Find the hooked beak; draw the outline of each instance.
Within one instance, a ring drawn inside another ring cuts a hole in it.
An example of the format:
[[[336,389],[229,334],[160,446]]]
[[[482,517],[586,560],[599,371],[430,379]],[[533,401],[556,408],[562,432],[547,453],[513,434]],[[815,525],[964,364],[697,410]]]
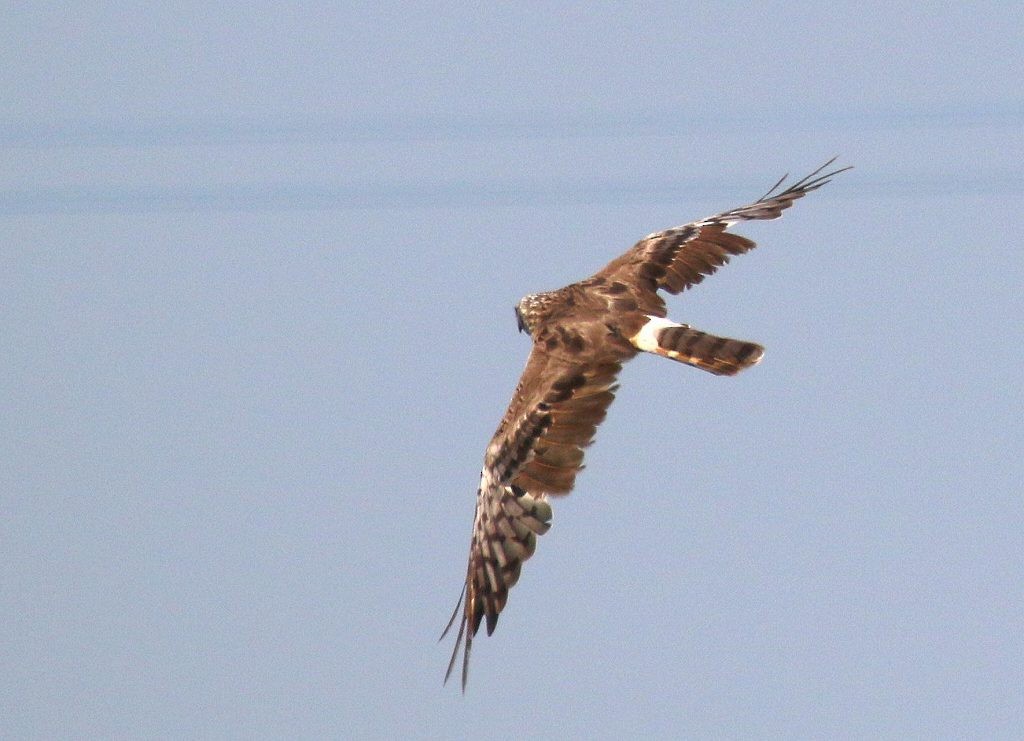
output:
[[[518,307],[515,307],[515,311],[518,329],[520,333],[524,332],[527,328],[521,313]]]

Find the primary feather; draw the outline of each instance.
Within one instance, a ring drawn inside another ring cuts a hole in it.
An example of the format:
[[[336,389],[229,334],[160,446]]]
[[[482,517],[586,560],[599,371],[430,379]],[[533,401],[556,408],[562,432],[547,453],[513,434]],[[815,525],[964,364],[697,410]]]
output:
[[[569,493],[583,464],[583,450],[590,444],[613,399],[620,366],[643,350],[720,375],[732,375],[760,361],[764,349],[756,343],[718,337],[668,320],[660,289],[674,295],[700,282],[735,256],[751,250],[756,243],[726,230],[740,221],[775,219],[796,200],[824,185],[847,167],[824,173],[834,158],[806,177],[783,189],[784,177],[756,202],[688,224],[650,234],[591,277],[558,290],[525,296],[515,310],[520,328],[529,332],[534,344],[510,404],[487,449],[478,489],[466,578],[461,597],[441,638],[459,621],[459,631],[445,677],[446,683],[455,667],[460,647],[464,645],[461,676],[465,691],[472,641],[483,622],[492,634],[512,586],[519,580],[522,564],[534,553],[537,536],[549,530],[552,513],[547,497]]]

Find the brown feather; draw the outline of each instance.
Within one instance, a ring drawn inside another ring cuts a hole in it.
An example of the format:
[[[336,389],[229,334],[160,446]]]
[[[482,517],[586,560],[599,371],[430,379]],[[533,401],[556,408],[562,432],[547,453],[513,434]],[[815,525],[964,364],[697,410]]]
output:
[[[616,394],[615,379],[623,364],[642,349],[719,374],[733,374],[759,361],[763,349],[754,343],[717,337],[665,320],[666,308],[659,289],[674,295],[702,281],[735,256],[753,249],[754,241],[725,231],[731,225],[743,220],[777,218],[791,203],[828,182],[841,169],[822,175],[832,160],[807,177],[778,192],[785,177],[757,202],[695,222],[649,235],[591,277],[558,290],[524,297],[515,309],[519,328],[529,332],[534,344],[515,392],[486,452],[477,497],[469,559],[463,593],[441,638],[449,632],[462,610],[458,635],[445,677],[450,678],[463,640],[462,686],[465,691],[472,641],[483,622],[491,635],[507,602],[508,590],[519,580],[522,563],[534,553],[537,537],[550,527],[551,509],[545,498],[570,492],[583,465],[584,455]]]

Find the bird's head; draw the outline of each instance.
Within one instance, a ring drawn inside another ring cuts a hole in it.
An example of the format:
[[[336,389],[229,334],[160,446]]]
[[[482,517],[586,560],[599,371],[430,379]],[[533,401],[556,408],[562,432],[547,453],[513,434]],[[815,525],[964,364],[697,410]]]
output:
[[[531,294],[522,298],[518,303],[515,310],[517,320],[518,330],[521,332],[525,331],[532,336],[536,328],[546,306],[546,302],[542,298],[543,294]]]

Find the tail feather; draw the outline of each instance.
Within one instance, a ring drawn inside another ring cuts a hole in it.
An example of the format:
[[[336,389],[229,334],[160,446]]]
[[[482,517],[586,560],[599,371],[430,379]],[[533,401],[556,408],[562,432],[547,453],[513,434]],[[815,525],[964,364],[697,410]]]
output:
[[[638,349],[672,359],[718,375],[733,375],[759,362],[763,356],[764,348],[756,343],[715,336],[659,317],[650,317],[648,321],[631,341]]]

